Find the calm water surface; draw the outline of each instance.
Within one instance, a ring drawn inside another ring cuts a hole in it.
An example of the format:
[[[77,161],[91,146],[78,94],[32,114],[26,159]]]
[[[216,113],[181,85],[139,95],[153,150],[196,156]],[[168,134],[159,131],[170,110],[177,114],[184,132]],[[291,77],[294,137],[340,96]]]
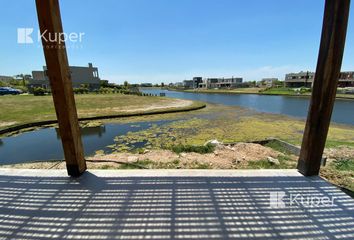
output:
[[[23,133],[19,135],[0,139],[0,164],[10,164],[37,161],[54,160],[59,160],[64,159],[64,156],[57,128],[45,128],[34,131]],[[96,127],[82,128],[81,130],[84,148],[86,156],[93,155],[98,150],[103,150],[110,153],[112,149],[105,147],[114,143],[114,137],[127,134],[130,131],[140,131],[149,128],[153,124],[159,125],[169,122],[167,121],[155,121],[153,122],[140,122],[125,124],[111,123]]]
[[[156,89],[142,89],[143,92],[148,93],[158,94],[162,92],[166,94],[166,97],[177,98],[192,100],[197,100],[212,103],[234,106],[239,106],[252,109],[261,112],[280,114],[282,114],[295,117],[306,118],[308,110],[309,98],[305,97],[276,96],[268,95],[246,94],[224,94],[196,93],[180,92]],[[337,99],[335,103],[334,110],[332,116],[332,122],[354,125],[354,100]]]

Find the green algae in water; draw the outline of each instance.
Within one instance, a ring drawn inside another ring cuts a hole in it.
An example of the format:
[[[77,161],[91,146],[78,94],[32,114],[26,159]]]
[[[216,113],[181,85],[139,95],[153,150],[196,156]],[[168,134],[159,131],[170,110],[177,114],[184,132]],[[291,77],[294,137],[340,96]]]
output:
[[[213,111],[204,112],[203,115],[189,114],[185,114],[185,119],[178,119],[159,125],[155,123],[149,123],[147,129],[138,131],[131,131],[124,135],[118,136],[114,138],[116,151],[130,151],[135,148],[164,149],[170,149],[174,146],[181,145],[202,145],[213,138],[225,143],[244,142],[249,142],[274,137],[299,145],[301,141],[305,123],[304,120],[295,119],[285,116],[272,114],[256,113],[250,111],[221,107],[213,107]],[[354,129],[341,126],[332,125],[329,133],[328,142],[353,140],[354,133]]]

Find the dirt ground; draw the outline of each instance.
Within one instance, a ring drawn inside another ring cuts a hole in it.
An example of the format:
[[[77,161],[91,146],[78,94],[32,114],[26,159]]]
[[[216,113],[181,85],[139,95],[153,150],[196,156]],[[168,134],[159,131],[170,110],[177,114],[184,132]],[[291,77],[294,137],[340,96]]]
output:
[[[125,152],[105,155],[103,154],[99,154],[87,158],[87,165],[89,169],[100,168],[116,168],[123,163],[130,163],[140,165],[147,162],[152,163],[147,167],[158,168],[204,168],[225,169],[244,168],[252,161],[266,160],[268,157],[277,158],[284,155],[283,154],[268,147],[265,147],[259,144],[249,143],[238,143],[234,145],[217,145],[213,153],[204,154],[194,153],[195,152],[177,154],[169,150],[146,150],[142,153],[131,153]],[[57,169],[65,168],[65,162],[41,162],[39,163],[32,163],[11,165],[11,167],[24,168],[34,168]]]
[[[238,143],[234,145],[217,145],[213,153],[204,154],[194,153],[195,152],[177,154],[169,150],[146,150],[141,153],[132,153],[126,152],[111,154],[97,154],[91,157],[87,157],[87,169],[124,169],[129,168],[174,169],[235,169],[244,169],[267,168],[263,163],[269,164],[269,157],[281,162],[279,166],[270,165],[270,168],[295,168],[298,156],[292,155],[286,155],[271,148],[257,144],[249,143]],[[326,166],[321,168],[320,175],[335,185],[349,189],[353,189],[354,172],[340,172],[332,167],[331,161],[346,159],[352,159],[354,155],[354,148],[344,146],[335,149],[331,148],[325,150],[325,154],[328,158]],[[65,161],[58,161],[56,162],[43,162],[8,165],[0,166],[7,168],[44,169],[66,169]]]
[[[0,121],[0,128],[9,126],[14,125],[18,122],[13,121],[9,121],[5,122]]]
[[[336,160],[345,159],[350,159],[354,158],[354,148],[352,147],[345,146],[341,146],[337,148],[329,148],[325,149],[324,154],[329,160],[338,159]]]
[[[249,143],[238,143],[233,145],[217,145],[212,153],[202,154],[193,152],[176,154],[172,151],[159,149],[153,150],[146,150],[142,153],[133,153],[125,152],[110,154],[98,154],[87,158],[87,165],[89,169],[104,168],[119,168],[122,164],[127,163],[148,168],[182,168],[186,169],[191,168],[233,169],[246,168],[249,162],[256,162],[262,160],[267,160],[269,157],[277,159],[285,156],[284,154],[273,149],[259,144]],[[354,158],[354,148],[345,146],[337,148],[331,148],[325,149],[325,154],[328,158],[327,163],[336,160]],[[27,168],[56,169],[65,168],[65,161],[60,162],[42,162],[7,165],[2,167]],[[292,160],[297,161],[297,156],[286,156]]]
[[[105,155],[97,155],[87,159],[102,160],[118,160],[124,162],[128,162],[132,163],[142,161],[149,160],[155,163],[154,165],[164,165],[173,162],[178,163],[179,168],[195,168],[195,165],[201,165],[208,166],[208,168],[225,169],[239,168],[245,165],[250,161],[255,161],[267,159],[269,157],[277,158],[278,156],[283,154],[272,149],[258,144],[248,143],[239,143],[232,146],[217,145],[213,153],[204,154],[194,153],[195,152],[177,154],[169,150],[156,150],[146,151],[145,153],[141,154],[121,153]]]

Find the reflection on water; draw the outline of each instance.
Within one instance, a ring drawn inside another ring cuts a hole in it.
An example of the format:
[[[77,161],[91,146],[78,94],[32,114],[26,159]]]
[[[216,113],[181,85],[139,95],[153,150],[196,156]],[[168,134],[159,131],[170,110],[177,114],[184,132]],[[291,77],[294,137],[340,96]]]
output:
[[[34,131],[26,132],[19,135],[0,139],[0,164],[10,164],[38,161],[55,160],[59,160],[64,158],[59,132],[57,128],[45,128]],[[81,128],[83,143],[86,157],[92,155],[98,150],[103,150],[107,153],[112,152],[112,149],[106,147],[115,143],[114,140],[115,136],[125,135],[129,132],[139,131],[147,129],[153,124],[160,125],[171,121],[173,120],[162,120],[164,121],[142,122],[129,123],[125,124],[111,123],[100,126]],[[136,147],[140,147],[145,144],[142,142],[137,142],[134,146]]]
[[[81,134],[82,137],[95,136],[101,138],[104,134],[106,131],[106,126],[104,125],[100,125],[102,126],[98,126],[90,127],[80,128]],[[59,128],[55,128],[56,133],[57,135],[57,139],[61,139],[60,138]]]
[[[89,136],[93,135],[95,136],[102,137],[105,132],[106,132],[106,128],[105,125],[101,125],[101,126],[92,127],[82,128],[81,131],[81,135],[84,136]]]

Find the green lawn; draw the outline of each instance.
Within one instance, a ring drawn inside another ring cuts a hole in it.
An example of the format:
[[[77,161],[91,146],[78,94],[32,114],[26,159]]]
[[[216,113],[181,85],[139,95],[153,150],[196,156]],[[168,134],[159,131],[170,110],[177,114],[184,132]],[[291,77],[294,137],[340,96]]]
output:
[[[163,110],[174,108],[179,108],[178,104],[180,100],[162,97],[140,96],[116,94],[84,94],[80,95],[75,95],[76,103],[79,117],[87,117],[107,115],[112,115],[124,113],[133,113],[138,112],[153,111],[154,109]],[[20,96],[0,96],[0,128],[8,127],[9,126],[24,123],[56,119],[52,96],[18,95]],[[201,105],[201,103],[194,102],[193,105]],[[183,105],[187,105],[185,101]]]
[[[271,88],[266,90],[265,90],[261,92],[262,94],[279,95],[310,95],[310,93],[305,93],[301,94],[297,92],[296,93],[293,89],[289,88]]]

